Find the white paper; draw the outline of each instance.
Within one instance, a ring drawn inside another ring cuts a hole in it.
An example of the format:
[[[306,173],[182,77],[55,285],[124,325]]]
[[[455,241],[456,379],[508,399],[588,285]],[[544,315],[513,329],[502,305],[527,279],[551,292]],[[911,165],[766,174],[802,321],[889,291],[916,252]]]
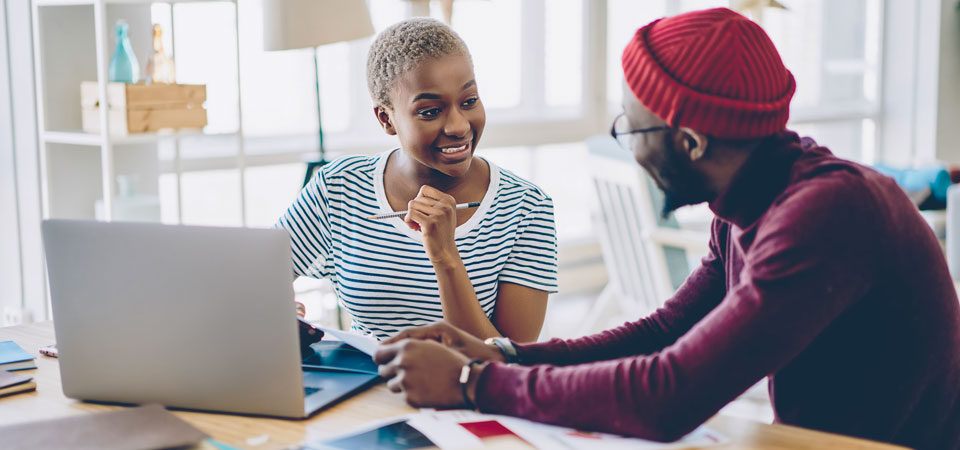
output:
[[[642,449],[657,450],[699,448],[723,444],[728,441],[724,436],[703,425],[676,442],[666,443],[602,433],[584,432],[579,432],[573,429],[543,424],[516,418],[501,416],[497,418],[502,424],[537,448],[563,448],[580,450],[605,449]]]
[[[544,424],[507,416],[482,414],[471,411],[460,410],[446,411],[421,410],[421,412],[409,416],[408,423],[426,436],[442,449],[458,450],[483,447],[481,440],[457,424],[462,423],[494,420],[536,448],[567,449],[573,450],[614,449],[638,449],[661,450],[712,446],[727,443],[727,438],[707,427],[702,426],[677,441],[670,443],[664,443],[603,433],[582,432],[569,428]]]
[[[461,450],[483,448],[482,440],[464,428],[455,424],[462,422],[470,422],[483,420],[483,416],[477,413],[465,410],[437,411],[426,409],[418,413],[408,416],[407,424],[418,430],[439,448],[443,450]]]
[[[323,327],[319,327],[324,333],[329,334],[372,357],[376,351],[379,344],[375,338],[370,337],[339,330]]]

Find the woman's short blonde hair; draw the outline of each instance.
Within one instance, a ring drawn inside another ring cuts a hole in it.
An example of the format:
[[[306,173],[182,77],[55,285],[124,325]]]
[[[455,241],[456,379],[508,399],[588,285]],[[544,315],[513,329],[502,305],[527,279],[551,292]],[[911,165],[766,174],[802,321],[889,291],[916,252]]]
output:
[[[371,97],[377,106],[392,108],[389,95],[396,82],[403,74],[427,60],[450,55],[463,55],[473,64],[466,45],[456,32],[447,25],[435,19],[418,17],[399,22],[382,31],[371,44],[367,59],[367,82]]]

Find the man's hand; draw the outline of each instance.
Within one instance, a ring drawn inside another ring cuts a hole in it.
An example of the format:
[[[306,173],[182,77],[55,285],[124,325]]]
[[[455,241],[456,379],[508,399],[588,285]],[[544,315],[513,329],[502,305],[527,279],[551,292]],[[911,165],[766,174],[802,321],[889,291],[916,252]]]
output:
[[[413,340],[407,339],[389,344],[382,344],[374,356],[374,360],[379,366],[378,371],[381,377],[387,379],[387,386],[391,391],[403,394],[407,403],[415,407],[459,408],[465,405],[459,382],[460,370],[471,360],[462,354],[431,340]]]
[[[504,356],[496,345],[488,345],[474,336],[444,321],[440,321],[432,324],[420,327],[406,329],[382,343],[382,345],[392,344],[406,339],[421,340],[430,340],[438,342],[462,354],[471,360],[497,361],[504,362]]]

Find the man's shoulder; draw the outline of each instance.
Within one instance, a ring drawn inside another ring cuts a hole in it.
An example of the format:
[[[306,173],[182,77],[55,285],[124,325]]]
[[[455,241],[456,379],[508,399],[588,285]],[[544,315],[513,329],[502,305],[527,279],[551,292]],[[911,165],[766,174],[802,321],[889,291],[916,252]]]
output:
[[[893,180],[862,164],[835,156],[825,149],[821,152],[816,149],[807,149],[801,157],[797,159],[791,172],[790,179],[787,187],[774,204],[780,204],[789,200],[812,199],[811,206],[822,205],[827,206],[838,203],[855,201],[859,202],[868,201],[879,196],[897,195],[901,192]]]
[[[915,208],[892,180],[865,166],[827,154],[815,156],[806,161],[799,161],[786,188],[774,201],[763,217],[761,228],[790,229],[795,237],[830,234],[836,237],[847,234],[880,235],[891,217],[910,212]]]

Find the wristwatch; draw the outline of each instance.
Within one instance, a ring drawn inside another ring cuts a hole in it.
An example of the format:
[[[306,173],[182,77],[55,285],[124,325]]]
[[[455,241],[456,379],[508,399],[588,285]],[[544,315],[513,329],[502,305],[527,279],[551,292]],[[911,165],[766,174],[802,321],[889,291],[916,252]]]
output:
[[[484,343],[488,345],[496,345],[503,355],[506,363],[519,363],[519,358],[516,349],[513,344],[508,338],[496,337],[487,338]]]
[[[480,360],[473,360],[463,366],[462,367],[458,380],[461,390],[462,398],[467,408],[473,410],[477,409],[476,405],[470,400],[467,389],[469,384],[470,377],[473,366],[482,364],[486,361]]]

